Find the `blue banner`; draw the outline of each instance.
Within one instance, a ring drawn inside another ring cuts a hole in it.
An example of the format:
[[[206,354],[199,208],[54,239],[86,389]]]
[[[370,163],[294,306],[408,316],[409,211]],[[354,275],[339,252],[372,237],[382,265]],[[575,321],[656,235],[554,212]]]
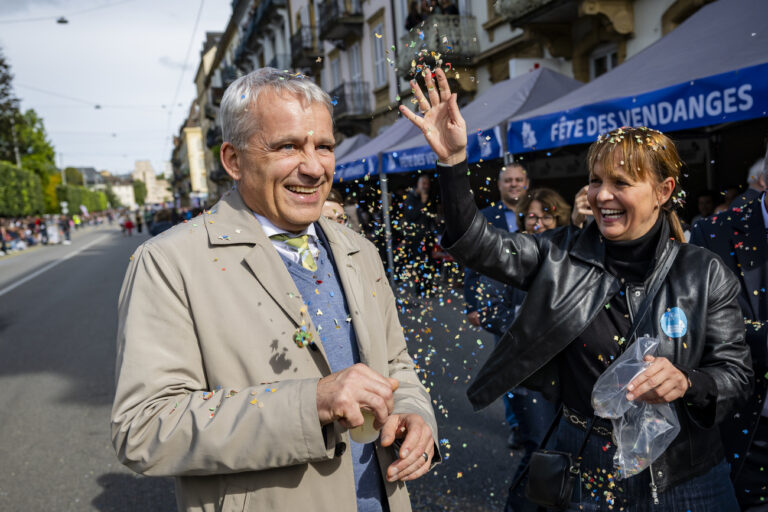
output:
[[[512,154],[577,144],[591,143],[601,134],[622,126],[646,126],[667,132],[763,117],[768,113],[768,63],[690,81],[643,94],[615,99],[588,105],[569,110],[509,123],[507,132],[508,150]]]
[[[437,155],[427,145],[396,151],[383,153],[382,157],[385,173],[401,173],[433,168],[437,161]],[[467,150],[469,163],[477,162],[502,157],[501,137],[498,126],[487,130],[478,131],[468,137]]]
[[[378,175],[378,156],[371,156],[371,157],[360,159],[353,162],[338,165],[335,167],[334,182],[339,182],[353,180],[361,178],[365,176],[374,174]]]

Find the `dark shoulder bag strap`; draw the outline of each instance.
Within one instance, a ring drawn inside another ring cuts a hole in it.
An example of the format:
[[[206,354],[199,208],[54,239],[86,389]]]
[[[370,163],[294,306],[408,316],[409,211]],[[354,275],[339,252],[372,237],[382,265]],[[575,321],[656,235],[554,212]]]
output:
[[[638,327],[650,308],[651,303],[660,288],[668,273],[675,259],[679,249],[678,243],[672,243],[670,249],[666,254],[663,262],[650,285],[647,293],[639,309],[626,338],[628,345],[636,334]],[[537,449],[540,450],[544,448],[558,425],[563,412],[563,405],[561,404],[546,434]],[[581,456],[586,446],[594,425],[596,418],[594,414],[587,427],[585,436],[574,460],[578,460]],[[526,466],[518,475],[510,487],[510,492],[515,491],[527,474],[530,466]]]

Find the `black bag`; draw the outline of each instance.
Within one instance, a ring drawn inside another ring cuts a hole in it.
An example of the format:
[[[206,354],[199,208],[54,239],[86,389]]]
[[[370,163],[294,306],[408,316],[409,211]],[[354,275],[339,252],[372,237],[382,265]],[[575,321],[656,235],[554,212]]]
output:
[[[578,452],[574,455],[566,452],[543,449],[557,426],[563,410],[562,404],[539,448],[532,453],[526,470],[521,473],[513,484],[511,491],[517,488],[527,472],[529,476],[525,490],[525,495],[528,500],[540,506],[558,510],[563,510],[567,508],[571,500],[572,494],[580,473],[580,458],[590,436],[596,418],[593,416],[588,425],[586,434]]]
[[[517,477],[510,488],[510,494],[515,491],[528,473],[528,479],[525,490],[525,497],[535,504],[557,510],[566,510],[571,500],[573,491],[580,474],[580,459],[594,426],[596,415],[592,417],[586,429],[586,435],[576,455],[565,452],[543,449],[559,423],[563,410],[562,404],[538,449],[531,454],[528,465]],[[626,338],[630,343],[647,311],[652,301],[664,280],[680,248],[674,243],[666,258],[654,279]]]
[[[579,463],[573,460],[572,455],[566,452],[542,450],[537,450],[532,454],[529,464],[529,477],[525,491],[526,497],[531,501],[541,506],[561,510],[567,507],[572,497],[573,489],[579,474]]]

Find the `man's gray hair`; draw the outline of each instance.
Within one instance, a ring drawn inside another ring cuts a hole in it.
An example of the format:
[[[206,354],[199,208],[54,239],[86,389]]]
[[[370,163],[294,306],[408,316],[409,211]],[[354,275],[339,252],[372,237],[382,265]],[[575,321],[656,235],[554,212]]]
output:
[[[526,177],[529,177],[527,170],[521,163],[517,162],[512,162],[501,167],[498,174],[498,178],[501,178],[502,174],[507,170],[513,168],[519,168]]]
[[[293,74],[273,68],[265,67],[256,70],[234,81],[226,90],[223,96],[220,107],[223,141],[231,143],[236,149],[243,150],[247,148],[247,142],[258,129],[258,117],[254,115],[259,94],[266,88],[270,88],[278,94],[287,92],[302,99],[308,104],[316,102],[325,105],[332,116],[333,110],[330,96],[325,92],[307,76],[299,74]]]
[[[749,170],[748,175],[748,183],[752,183],[756,182],[761,178],[768,181],[768,148],[767,146],[765,157],[759,159],[753,164]]]

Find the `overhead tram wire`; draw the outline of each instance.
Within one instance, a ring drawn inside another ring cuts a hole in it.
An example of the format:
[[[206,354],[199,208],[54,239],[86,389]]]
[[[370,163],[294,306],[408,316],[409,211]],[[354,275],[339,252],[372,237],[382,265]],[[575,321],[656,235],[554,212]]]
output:
[[[67,95],[18,82],[13,85],[25,89],[27,89],[48,95],[76,102],[98,110],[103,109],[143,109],[147,110],[162,109],[167,109],[165,105],[136,104],[130,105],[119,105],[96,103],[90,100]],[[56,105],[52,107],[61,107],[64,105]]]
[[[62,15],[52,15],[54,16],[37,17],[33,18],[11,19],[6,20],[0,19],[0,24],[5,24],[24,23],[42,21],[56,21],[62,17]],[[64,15],[64,17],[69,16],[75,16],[93,11],[116,6],[118,5],[136,1],[137,0],[120,0],[115,2],[76,11]]]
[[[166,128],[166,133],[170,133],[173,112],[177,101],[189,61],[190,55],[194,44],[195,38],[203,10],[204,0],[200,0],[200,4],[198,10],[186,54],[183,67],[182,68],[172,102],[170,103]],[[172,136],[170,139],[172,144]]]

